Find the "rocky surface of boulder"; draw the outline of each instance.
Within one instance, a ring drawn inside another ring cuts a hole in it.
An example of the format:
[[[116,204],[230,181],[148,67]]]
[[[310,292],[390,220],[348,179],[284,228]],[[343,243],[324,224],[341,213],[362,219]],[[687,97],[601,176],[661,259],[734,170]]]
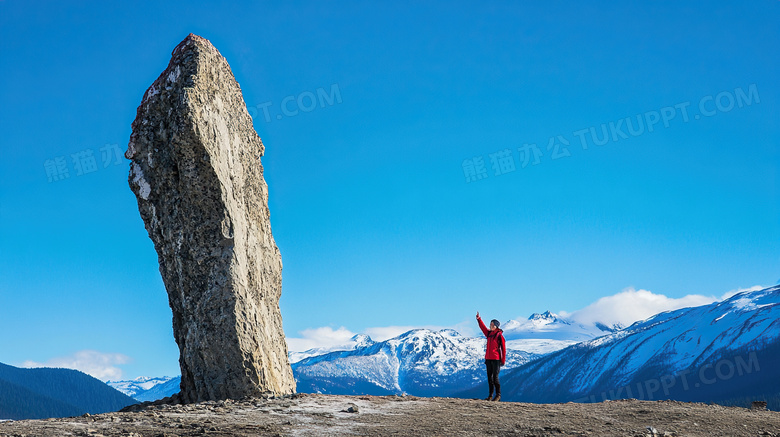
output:
[[[173,51],[169,65],[147,90],[139,107],[125,156],[132,161],[128,183],[136,196],[141,216],[158,254],[160,269],[173,313],[173,331],[179,348],[182,377],[180,399],[184,402],[240,398],[268,393],[289,394],[295,392],[295,384],[288,358],[279,305],[282,281],[281,255],[272,235],[268,202],[268,190],[261,163],[264,145],[254,129],[239,87],[226,60],[209,41],[191,33]]]

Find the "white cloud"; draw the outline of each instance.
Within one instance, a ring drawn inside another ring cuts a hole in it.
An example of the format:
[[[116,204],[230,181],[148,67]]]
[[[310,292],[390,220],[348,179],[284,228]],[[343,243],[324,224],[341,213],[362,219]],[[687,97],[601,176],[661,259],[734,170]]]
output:
[[[740,292],[760,290],[766,287],[754,286],[749,288],[733,290],[723,294],[720,298],[713,296],[695,295],[689,295],[679,298],[670,298],[662,294],[657,294],[647,290],[630,288],[625,289],[619,293],[601,298],[584,308],[570,313],[563,311],[559,312],[562,316],[567,317],[585,325],[600,322],[609,325],[617,323],[627,326],[637,321],[643,320],[661,312],[674,310],[687,307],[699,306],[726,299]]]
[[[749,291],[755,291],[762,290],[768,287],[765,286],[757,285],[754,286],[746,288],[741,288],[735,289],[725,293],[721,296],[720,300],[724,300],[742,292]]]
[[[478,326],[475,317],[470,317],[451,327],[451,328],[458,332],[462,335],[467,337],[482,336],[482,332],[477,333]]]
[[[32,368],[42,367],[65,368],[79,370],[103,381],[114,380],[121,380],[123,372],[120,368],[115,366],[128,363],[130,359],[128,356],[116,353],[103,353],[91,350],[83,350],[77,352],[70,356],[52,358],[44,363],[41,363],[29,360],[22,363],[19,367]]]
[[[302,337],[296,338],[286,337],[289,351],[302,352],[314,348],[332,348],[348,344],[351,337],[356,334],[342,326],[335,330],[330,327],[322,327],[304,330],[299,332]]]

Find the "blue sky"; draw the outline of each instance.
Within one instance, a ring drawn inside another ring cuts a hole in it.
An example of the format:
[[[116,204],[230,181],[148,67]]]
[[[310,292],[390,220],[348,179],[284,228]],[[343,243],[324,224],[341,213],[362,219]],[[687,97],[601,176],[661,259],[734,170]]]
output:
[[[209,39],[229,61],[267,150],[263,162],[269,188],[272,228],[284,262],[281,305],[286,336],[299,337],[317,329],[378,333],[382,327],[469,326],[476,311],[501,321],[547,310],[573,312],[630,287],[679,300],[691,295],[715,296],[744,287],[775,284],[780,278],[779,109],[780,2],[693,2],[481,2],[235,2],[229,5],[200,2],[31,2],[0,0],[0,148],[0,363],[96,361],[121,369],[123,376],[178,374],[178,351],[172,337],[171,316],[153,248],[127,184],[129,161],[114,154],[126,150],[131,123],[145,90],[166,67],[172,50],[190,31]]]

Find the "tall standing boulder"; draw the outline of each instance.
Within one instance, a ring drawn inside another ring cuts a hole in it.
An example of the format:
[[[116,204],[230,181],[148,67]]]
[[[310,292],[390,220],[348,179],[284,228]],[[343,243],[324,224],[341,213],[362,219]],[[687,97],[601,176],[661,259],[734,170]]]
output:
[[[191,33],[173,51],[169,65],[147,90],[139,107],[125,156],[131,160],[129,184],[136,197],[142,219],[158,254],[160,269],[173,314],[174,336],[180,350],[181,400],[187,402],[244,397],[265,393],[286,394],[295,392],[295,383],[288,358],[279,304],[282,280],[281,255],[272,235],[268,202],[268,191],[261,163],[264,146],[254,129],[239,87],[226,60],[209,41]]]

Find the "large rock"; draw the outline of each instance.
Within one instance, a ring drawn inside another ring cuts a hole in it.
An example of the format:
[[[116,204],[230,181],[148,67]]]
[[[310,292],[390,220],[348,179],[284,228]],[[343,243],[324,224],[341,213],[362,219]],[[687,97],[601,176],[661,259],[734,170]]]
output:
[[[281,256],[271,232],[267,187],[260,159],[264,152],[264,146],[254,129],[239,87],[226,60],[209,41],[191,33],[173,51],[169,65],[145,93],[132,126],[132,132],[125,156],[132,160],[129,181],[146,228],[158,254],[160,269],[172,309],[174,335],[180,350],[181,400],[185,402],[243,397],[265,393],[287,394],[295,392],[295,384],[288,358],[278,301],[281,293]]]

